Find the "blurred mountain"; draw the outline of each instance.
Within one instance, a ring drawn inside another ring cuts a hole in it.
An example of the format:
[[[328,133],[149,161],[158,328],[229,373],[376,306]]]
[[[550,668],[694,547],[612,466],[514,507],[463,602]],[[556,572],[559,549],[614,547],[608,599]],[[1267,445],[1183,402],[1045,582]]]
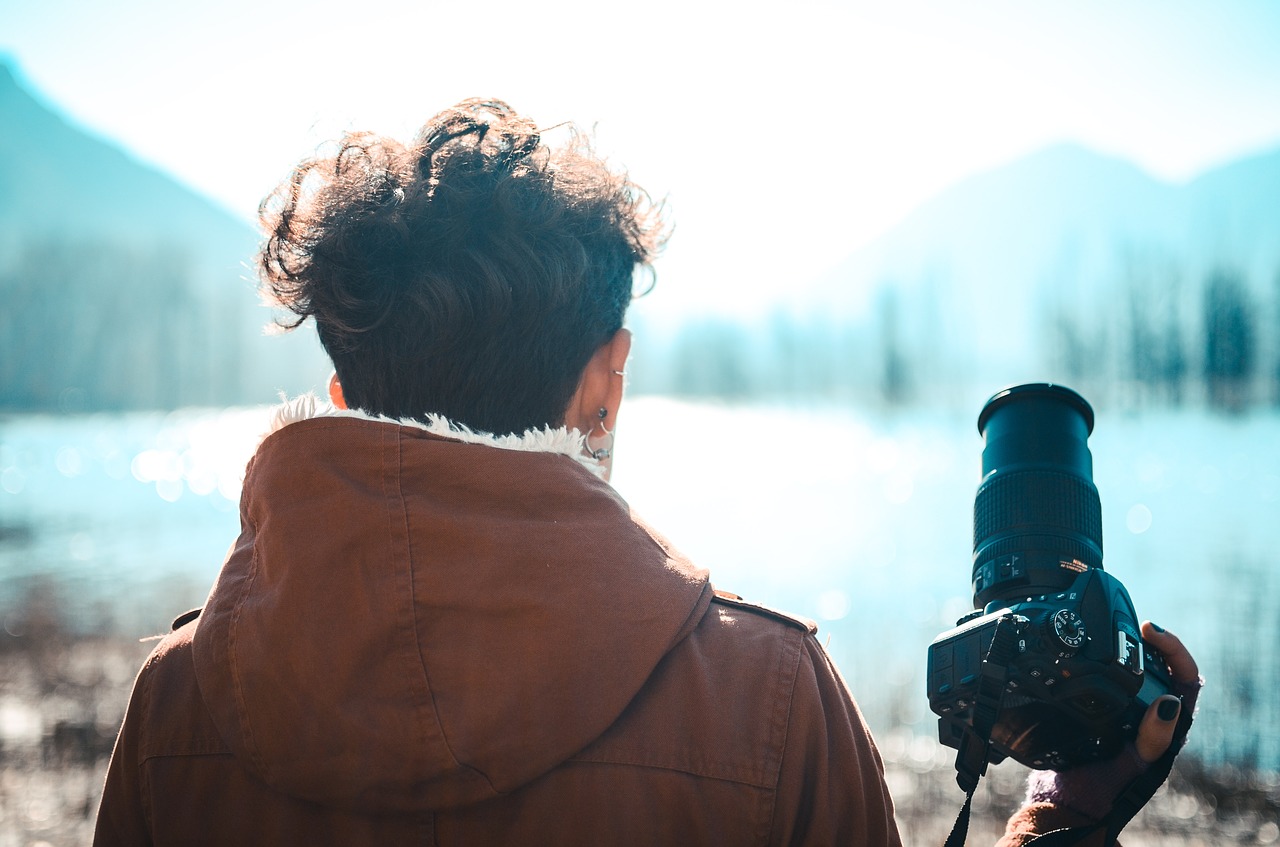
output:
[[[273,315],[257,301],[250,265],[258,240],[253,228],[161,172],[69,122],[28,88],[16,70],[0,63],[0,293],[7,303],[0,324],[0,408],[77,410],[271,402],[280,389],[292,393],[316,387],[326,368],[313,331],[304,330],[285,337],[266,337],[263,332]]]
[[[256,237],[253,229],[150,166],[135,159],[118,148],[79,129],[27,91],[9,66],[0,65],[0,168],[0,222],[7,235],[60,235],[70,232],[107,237],[126,243],[149,243],[161,238],[189,242],[193,250],[213,255],[237,255],[227,266],[236,267],[253,253]]]
[[[1229,163],[1180,186],[1160,181],[1128,162],[1064,143],[1044,149],[999,168],[961,181],[912,213],[890,232],[852,255],[817,282],[809,294],[810,308],[863,320],[921,359],[914,364],[934,383],[977,378],[988,384],[1041,378],[1061,370],[1061,333],[1068,324],[1088,351],[1122,357],[1135,312],[1157,313],[1178,327],[1188,352],[1198,345],[1206,280],[1220,272],[1239,279],[1256,302],[1269,304],[1280,281],[1280,149]],[[1259,342],[1280,346],[1280,339],[1266,337]]]

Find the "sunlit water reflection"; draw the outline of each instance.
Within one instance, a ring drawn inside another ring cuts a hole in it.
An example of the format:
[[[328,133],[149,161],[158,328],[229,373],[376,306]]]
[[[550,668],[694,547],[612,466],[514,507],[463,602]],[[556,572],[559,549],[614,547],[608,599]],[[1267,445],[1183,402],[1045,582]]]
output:
[[[814,619],[875,729],[909,725],[926,734],[932,722],[923,693],[923,662],[927,643],[968,609],[972,503],[982,446],[971,418],[917,411],[879,419],[845,408],[743,408],[635,397],[622,412],[614,484],[634,509],[713,575],[716,585]],[[15,604],[37,586],[52,592],[64,614],[83,630],[106,627],[136,633],[161,630],[176,612],[202,601],[239,526],[236,505],[244,465],[266,427],[266,408],[73,417],[14,417],[0,421],[0,611],[9,630],[22,625]],[[1195,740],[1205,756],[1252,760],[1280,768],[1280,584],[1270,563],[1280,543],[1280,416],[1225,419],[1195,412],[1110,417],[1104,409],[1091,442],[1103,508],[1107,568],[1128,585],[1140,613],[1182,633],[1210,679]]]

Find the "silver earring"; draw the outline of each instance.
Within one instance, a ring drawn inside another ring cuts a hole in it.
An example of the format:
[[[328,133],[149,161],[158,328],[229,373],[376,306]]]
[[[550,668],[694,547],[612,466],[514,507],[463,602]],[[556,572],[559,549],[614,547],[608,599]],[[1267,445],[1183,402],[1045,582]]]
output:
[[[608,409],[601,407],[598,412],[599,421],[598,425],[601,430],[608,439],[607,444],[603,447],[592,449],[589,444],[587,445],[590,456],[597,461],[606,461],[611,455],[614,442],[614,434],[604,425],[604,421],[608,414]]]

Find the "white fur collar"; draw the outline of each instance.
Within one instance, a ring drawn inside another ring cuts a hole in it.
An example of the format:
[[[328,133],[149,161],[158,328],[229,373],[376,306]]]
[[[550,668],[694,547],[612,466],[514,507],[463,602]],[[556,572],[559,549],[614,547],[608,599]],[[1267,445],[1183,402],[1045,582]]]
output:
[[[564,454],[578,461],[597,475],[603,477],[604,467],[586,454],[583,434],[576,429],[547,427],[541,430],[528,430],[521,435],[510,434],[498,436],[473,430],[437,414],[429,414],[427,423],[413,419],[397,419],[369,414],[359,410],[340,409],[328,402],[322,401],[312,392],[290,399],[286,399],[272,411],[268,435],[300,421],[322,417],[347,417],[411,427],[454,440],[510,450]]]

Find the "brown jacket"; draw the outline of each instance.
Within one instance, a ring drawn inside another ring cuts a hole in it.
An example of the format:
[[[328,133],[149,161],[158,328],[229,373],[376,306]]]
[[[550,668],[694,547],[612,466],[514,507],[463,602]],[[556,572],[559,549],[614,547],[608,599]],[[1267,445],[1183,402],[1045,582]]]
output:
[[[268,436],[249,465],[241,504],[242,530],[198,619],[183,624],[161,642],[142,670],[114,753],[99,816],[95,844],[437,844],[442,845],[899,844],[880,757],[850,695],[808,624],[716,594],[706,576],[637,519],[614,491],[572,456],[576,442],[544,434],[534,451],[467,442],[467,437],[351,416],[329,416],[293,423]]]

